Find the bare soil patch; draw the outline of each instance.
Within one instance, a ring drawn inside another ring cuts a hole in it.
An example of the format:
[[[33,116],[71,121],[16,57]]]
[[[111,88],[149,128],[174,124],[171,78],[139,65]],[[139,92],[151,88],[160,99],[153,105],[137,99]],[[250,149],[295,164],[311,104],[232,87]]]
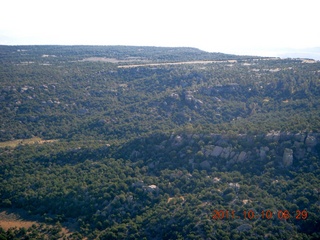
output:
[[[15,228],[13,227],[20,228],[30,228],[33,224],[38,225],[40,224],[36,221],[36,218],[32,218],[27,216],[27,215],[24,211],[20,210],[16,209],[18,210],[0,210],[0,225],[4,230],[8,230],[10,228]]]
[[[43,224],[49,227],[53,227],[53,225],[51,224],[44,223],[42,218],[39,216],[31,216],[25,211],[21,209],[0,209],[0,227],[4,229],[6,231],[11,228],[24,228],[28,229],[34,225],[38,226],[41,224]],[[77,224],[74,220],[70,220],[70,221],[62,223],[62,227],[61,232],[66,236],[70,236],[73,232],[78,230],[78,228]]]
[[[18,220],[14,221],[0,220],[0,227],[1,227],[6,231],[11,228],[16,228],[21,229],[19,228],[24,228],[28,229],[29,228],[33,225],[39,225],[35,222],[27,221],[22,221]]]

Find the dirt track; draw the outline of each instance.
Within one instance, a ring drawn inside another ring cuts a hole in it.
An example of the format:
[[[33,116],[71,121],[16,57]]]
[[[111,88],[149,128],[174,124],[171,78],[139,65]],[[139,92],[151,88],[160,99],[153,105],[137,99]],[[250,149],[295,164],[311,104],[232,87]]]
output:
[[[237,61],[235,60],[224,60],[226,61],[220,60],[222,61],[213,60],[209,61],[210,60],[206,61],[197,61],[179,62],[174,62],[156,63],[149,63],[143,64],[125,65],[121,65],[117,67],[120,68],[133,68],[137,67],[158,66],[175,65],[193,64],[208,64],[213,63],[228,62],[233,63]]]

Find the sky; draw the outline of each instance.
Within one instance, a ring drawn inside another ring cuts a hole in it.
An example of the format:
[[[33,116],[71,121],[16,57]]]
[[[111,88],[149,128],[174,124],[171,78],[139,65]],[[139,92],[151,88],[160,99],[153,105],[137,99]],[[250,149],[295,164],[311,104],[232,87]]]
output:
[[[188,47],[195,47],[205,51],[252,55],[271,56],[278,56],[285,53],[304,54],[311,54],[320,58],[320,0],[181,0],[76,0],[0,0],[0,44],[5,45],[115,45]]]

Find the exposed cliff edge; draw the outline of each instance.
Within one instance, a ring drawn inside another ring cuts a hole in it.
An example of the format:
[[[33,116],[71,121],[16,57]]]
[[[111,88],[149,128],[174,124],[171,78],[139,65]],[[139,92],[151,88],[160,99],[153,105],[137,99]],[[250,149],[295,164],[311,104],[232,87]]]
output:
[[[209,170],[213,167],[218,168],[224,167],[231,168],[236,165],[257,165],[273,162],[275,167],[284,168],[289,168],[309,159],[313,157],[319,156],[320,144],[320,133],[307,132],[303,133],[296,133],[272,131],[264,135],[239,135],[203,134],[178,134],[172,133],[171,136],[163,135],[153,135],[148,138],[144,138],[136,140],[123,147],[118,154],[122,157],[138,161],[142,160],[147,163],[150,169],[154,169],[166,167],[183,167],[189,169],[198,169]]]

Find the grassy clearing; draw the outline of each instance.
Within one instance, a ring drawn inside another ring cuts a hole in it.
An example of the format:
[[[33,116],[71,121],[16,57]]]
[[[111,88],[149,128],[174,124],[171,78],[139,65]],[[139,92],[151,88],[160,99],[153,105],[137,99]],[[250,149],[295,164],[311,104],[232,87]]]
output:
[[[30,221],[12,220],[1,220],[0,218],[0,227],[4,229],[6,231],[11,228],[18,228],[16,229],[24,228],[28,229],[29,228],[33,225],[39,226],[37,225],[40,225],[36,222]]]
[[[59,141],[57,140],[42,140],[41,138],[37,137],[32,137],[34,138],[26,139],[20,139],[8,141],[2,142],[0,142],[0,147],[2,148],[6,147],[10,147],[14,148],[20,145],[40,144],[48,143],[53,142]]]
[[[10,228],[15,228],[13,227],[20,228],[30,228],[33,224],[38,225],[37,219],[28,217],[26,213],[24,211],[20,210],[8,210],[2,209],[4,210],[0,211],[0,225],[3,229],[7,231]]]
[[[25,211],[21,209],[0,209],[0,227],[4,229],[6,231],[11,228],[18,228],[16,229],[25,228],[27,229],[35,225],[37,226],[44,225],[47,227],[51,228],[55,225],[52,224],[44,223],[42,219],[38,216],[31,216]],[[75,231],[76,231],[78,227],[77,227],[76,223],[72,222],[65,222],[62,227],[61,229],[61,233],[66,237],[70,235]]]

